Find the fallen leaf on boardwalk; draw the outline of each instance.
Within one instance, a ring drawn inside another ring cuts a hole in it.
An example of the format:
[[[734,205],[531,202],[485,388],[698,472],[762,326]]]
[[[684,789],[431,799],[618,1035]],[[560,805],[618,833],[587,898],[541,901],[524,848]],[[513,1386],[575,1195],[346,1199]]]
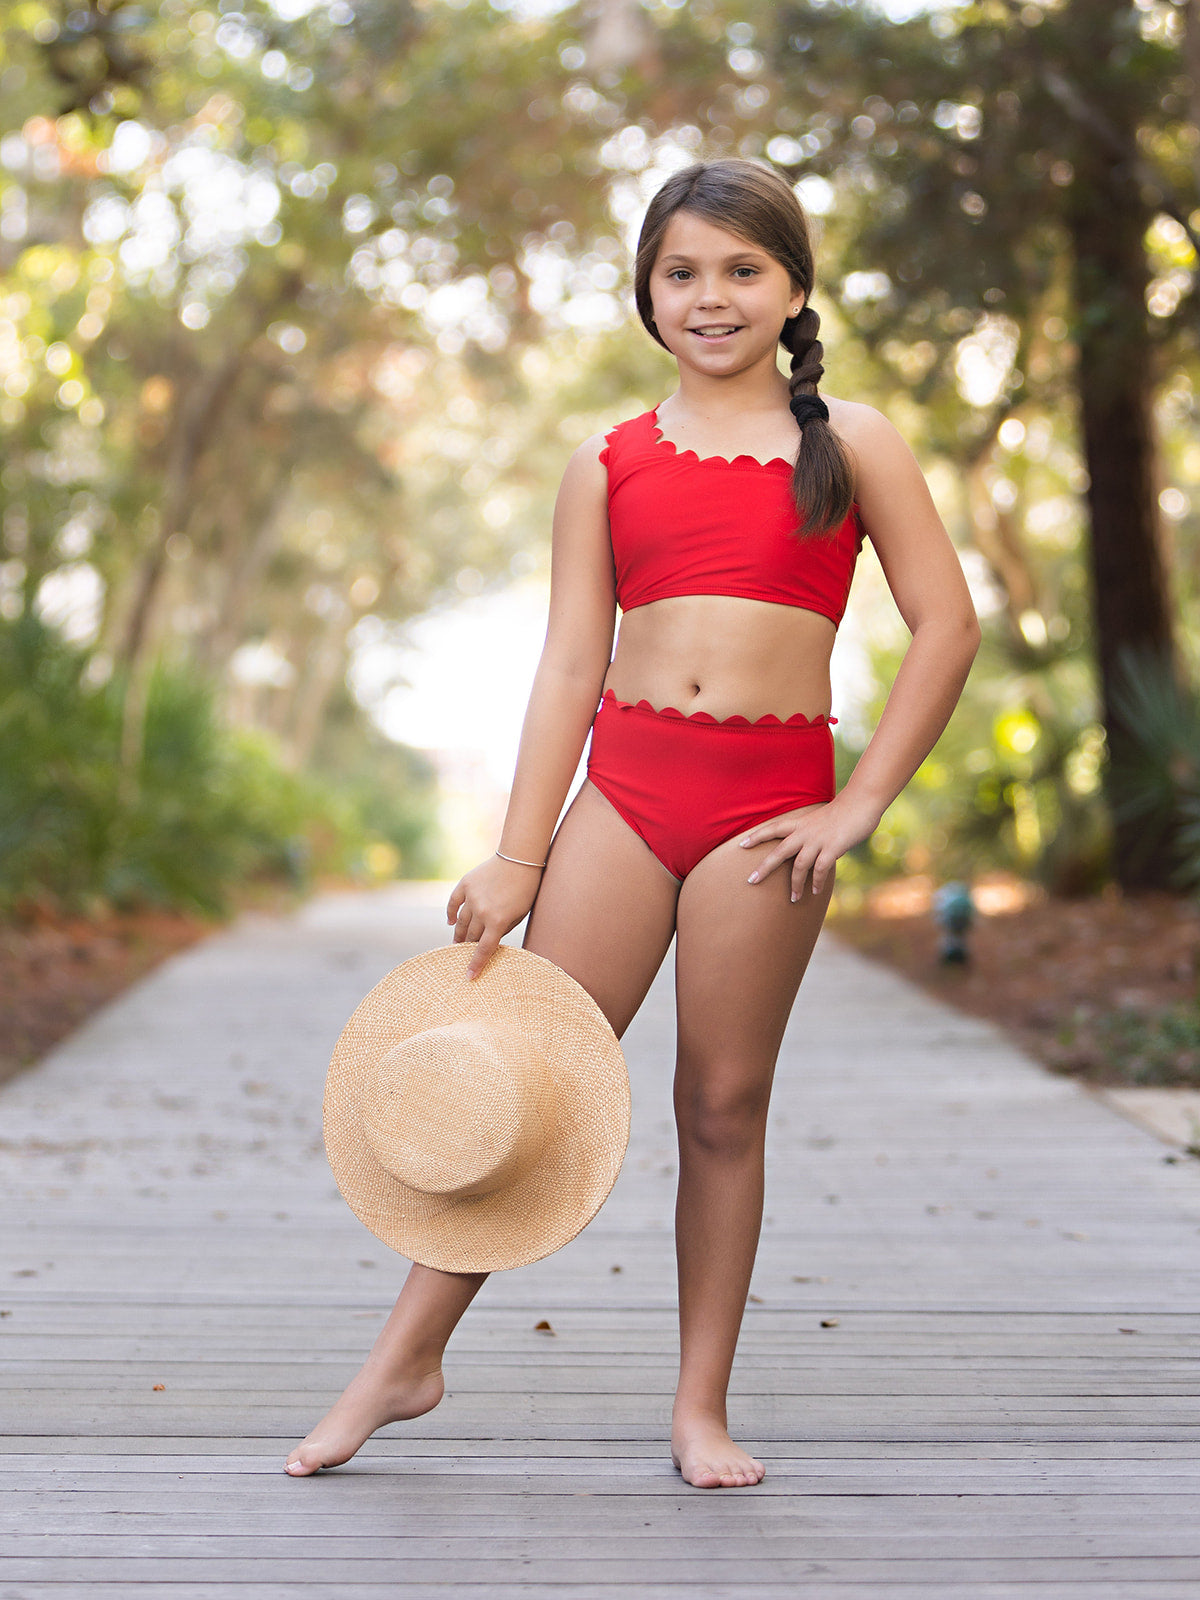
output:
[[[355,1319],[364,1319],[377,1318],[383,1313],[376,1310],[370,1310],[351,1313]]]
[[[368,1259],[362,1259],[357,1262],[357,1265],[361,1268],[375,1268],[377,1264],[374,1260]]]
[[[165,1385],[161,1383],[153,1384],[153,1392],[161,1392],[165,1390]]]
[[[824,1328],[831,1328],[839,1326],[839,1319],[835,1317],[821,1319],[820,1326]]]
[[[793,1275],[791,1281],[798,1283],[808,1283],[812,1282],[819,1283],[823,1283],[828,1281],[828,1276],[815,1276]]]
[[[12,1310],[0,1310],[0,1318],[7,1318],[12,1316]]]
[[[1133,1328],[1119,1327],[1117,1331],[1122,1334],[1136,1334],[1140,1332],[1140,1330]]]
[[[1062,1236],[1069,1239],[1080,1241],[1085,1241],[1089,1239],[1090,1235],[1085,1232],[1064,1230]]]
[[[622,1266],[618,1265],[612,1265],[609,1271],[613,1274],[620,1274],[623,1270]]]
[[[16,1269],[12,1275],[19,1277],[33,1277],[38,1275],[37,1269]]]
[[[747,1297],[748,1303],[758,1304],[760,1305],[764,1303],[763,1298],[757,1294],[750,1293]]]
[[[549,1320],[543,1319],[535,1324],[534,1331],[541,1332],[553,1336],[556,1334]]]

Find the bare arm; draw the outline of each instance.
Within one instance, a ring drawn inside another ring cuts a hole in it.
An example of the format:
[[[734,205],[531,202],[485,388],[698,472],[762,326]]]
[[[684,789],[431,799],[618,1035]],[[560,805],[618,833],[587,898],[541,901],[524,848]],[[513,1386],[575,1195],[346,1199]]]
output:
[[[751,881],[760,881],[786,859],[793,858],[792,895],[798,898],[810,873],[814,893],[819,893],[839,856],[874,832],[881,817],[932,749],[957,703],[979,644],[980,630],[960,564],[915,459],[891,423],[869,407],[852,406],[845,433],[857,458],[857,498],[863,522],[879,557],[887,582],[912,637],[877,727],[852,776],[834,801],[748,831],[749,844],[779,839],[758,865]]]
[[[598,704],[611,653],[616,611],[614,577],[607,517],[607,473],[599,458],[604,439],[598,434],[579,447],[568,462],[556,503],[552,536],[551,591],[547,633],[522,726],[516,768],[498,849],[524,863],[543,862]],[[537,893],[541,870],[494,856],[467,872],[453,888],[446,918],[455,925],[454,942],[479,941],[468,970],[473,978],[486,964],[502,937],[527,914]]]

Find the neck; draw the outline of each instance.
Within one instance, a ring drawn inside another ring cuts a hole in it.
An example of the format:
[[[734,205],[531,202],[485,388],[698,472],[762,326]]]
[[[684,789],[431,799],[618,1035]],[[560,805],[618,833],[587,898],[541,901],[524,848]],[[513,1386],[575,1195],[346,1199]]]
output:
[[[715,378],[680,368],[678,389],[669,398],[672,407],[698,417],[717,418],[758,412],[766,414],[787,406],[790,396],[788,379],[773,365],[770,371],[738,373],[727,378]]]

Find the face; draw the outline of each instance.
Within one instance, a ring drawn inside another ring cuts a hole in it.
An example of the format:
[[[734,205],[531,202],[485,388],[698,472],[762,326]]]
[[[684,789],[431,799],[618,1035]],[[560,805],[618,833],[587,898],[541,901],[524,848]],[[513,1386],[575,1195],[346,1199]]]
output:
[[[658,333],[677,360],[715,375],[737,372],[768,360],[774,366],[780,332],[791,311],[803,307],[805,295],[791,284],[786,269],[763,249],[683,209],[670,218],[650,278],[650,294]]]

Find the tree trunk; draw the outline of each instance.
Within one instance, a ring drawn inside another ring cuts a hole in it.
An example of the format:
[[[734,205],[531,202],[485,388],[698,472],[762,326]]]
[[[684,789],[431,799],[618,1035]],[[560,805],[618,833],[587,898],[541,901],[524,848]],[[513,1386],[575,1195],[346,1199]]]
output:
[[[344,604],[329,615],[317,639],[307,652],[306,669],[291,707],[290,730],[284,742],[284,764],[290,771],[302,770],[310,760],[331,695],[346,667],[348,634],[356,618],[349,605]]]
[[[141,563],[120,655],[127,672],[120,745],[120,765],[130,783],[140,760],[151,669],[150,643],[152,614],[166,566],[168,545],[173,534],[182,530],[190,515],[196,471],[240,375],[245,351],[236,351],[220,367],[192,385],[176,402],[172,443],[164,476],[161,514],[153,545]]]
[[[1156,445],[1153,422],[1154,356],[1145,303],[1148,269],[1142,240],[1149,216],[1128,166],[1096,142],[1091,144],[1075,180],[1071,219],[1082,442],[1089,477],[1090,555],[1096,649],[1111,774],[1134,750],[1133,730],[1123,722],[1120,701],[1126,660],[1135,656],[1175,671],[1173,629],[1157,499]],[[1123,889],[1169,888],[1173,863],[1168,835],[1148,849],[1141,825],[1114,820],[1114,872]],[[1133,153],[1137,149],[1134,129],[1121,128]],[[1121,107],[1107,107],[1109,118],[1119,116]]]

